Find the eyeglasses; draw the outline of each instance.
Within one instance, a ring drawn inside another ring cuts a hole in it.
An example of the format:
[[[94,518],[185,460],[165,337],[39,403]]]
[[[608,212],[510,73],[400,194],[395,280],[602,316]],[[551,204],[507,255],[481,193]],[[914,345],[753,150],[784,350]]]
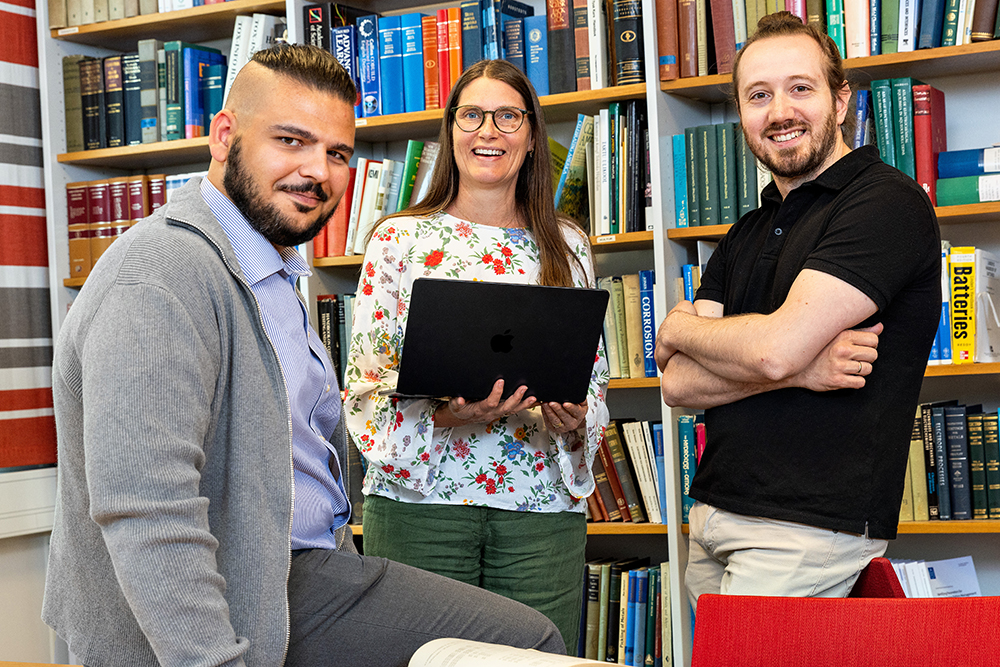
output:
[[[494,124],[498,130],[504,133],[513,133],[519,130],[523,123],[526,115],[532,112],[514,107],[500,107],[492,111],[488,111],[472,105],[464,105],[450,109],[454,114],[456,124],[463,132],[475,132],[482,126],[487,115],[492,115]]]

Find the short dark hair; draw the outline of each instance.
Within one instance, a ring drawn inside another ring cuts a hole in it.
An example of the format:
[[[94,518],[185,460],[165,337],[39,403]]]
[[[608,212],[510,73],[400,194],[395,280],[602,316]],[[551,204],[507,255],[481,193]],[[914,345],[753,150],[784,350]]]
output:
[[[319,91],[327,93],[352,105],[356,103],[357,91],[351,76],[331,53],[317,46],[296,44],[279,44],[270,48],[255,52],[250,60],[278,74],[284,75]]]
[[[747,40],[734,58],[732,77],[732,94],[738,111],[740,107],[739,90],[739,67],[742,56],[750,45],[763,39],[787,36],[804,35],[814,40],[820,48],[824,56],[824,70],[828,86],[835,97],[845,84],[849,84],[839,49],[833,39],[827,35],[817,23],[804,24],[799,17],[786,10],[763,16],[759,21],[755,31]],[[854,114],[849,112],[842,126],[845,139],[852,136],[855,122]]]

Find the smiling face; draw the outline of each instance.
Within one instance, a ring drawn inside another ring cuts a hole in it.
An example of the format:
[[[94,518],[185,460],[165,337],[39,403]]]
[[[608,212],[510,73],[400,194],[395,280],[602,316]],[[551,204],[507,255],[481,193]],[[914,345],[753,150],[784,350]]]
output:
[[[452,120],[452,136],[454,157],[459,174],[459,189],[479,189],[509,188],[512,197],[520,169],[528,152],[535,147],[529,119],[525,120],[515,133],[502,133],[495,127],[492,114],[487,115],[479,129],[472,132],[463,132]],[[490,112],[500,107],[526,108],[525,101],[517,91],[509,85],[498,80],[482,77],[468,84],[462,92],[455,106],[473,105]]]
[[[349,181],[348,161],[353,153],[354,135],[354,116],[352,107],[342,100],[258,66],[253,73],[260,84],[253,87],[253,98],[239,101],[214,120],[210,142],[214,161],[208,176],[234,203],[257,231],[276,246],[292,246],[311,240],[322,228],[342,198]]]
[[[823,66],[823,54],[818,44],[807,35],[791,35],[764,39],[750,44],[742,56],[739,66],[739,88],[737,96],[742,127],[751,151],[772,173],[783,194],[800,184],[814,178],[849,151],[843,142],[839,128],[846,116],[850,91],[846,85],[834,95],[827,82]]]

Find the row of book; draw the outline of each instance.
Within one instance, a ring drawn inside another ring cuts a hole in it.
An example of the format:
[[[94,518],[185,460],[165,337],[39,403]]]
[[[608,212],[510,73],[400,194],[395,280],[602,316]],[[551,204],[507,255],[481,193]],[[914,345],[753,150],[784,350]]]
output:
[[[656,377],[657,369],[653,355],[655,347],[656,325],[653,298],[655,275],[653,270],[642,270],[637,273],[602,277],[598,279],[597,286],[611,295],[604,323],[604,341],[611,378],[633,378]]]
[[[595,559],[586,563],[584,581],[585,587],[577,654],[581,658],[636,667],[666,667],[673,664],[669,571],[669,563],[650,564],[648,558]]]
[[[344,388],[344,371],[346,367],[350,344],[351,331],[353,320],[353,309],[355,294],[351,293],[340,293],[338,294],[321,294],[316,297],[317,309],[318,333],[334,365],[339,387]]]
[[[540,96],[644,81],[641,3],[637,0],[607,4],[600,0],[546,0],[546,13],[535,15],[534,6],[515,0],[463,0],[459,6],[439,8],[432,14],[416,12],[387,16],[337,3],[308,4],[303,7],[304,42],[329,50],[353,76],[359,90],[356,117],[369,117],[442,108],[454,83],[469,66],[483,59],[506,59],[526,73]]]
[[[48,0],[49,28],[52,30],[89,24],[181,10],[204,5],[215,4],[229,0]]]
[[[916,408],[911,437],[904,491],[899,521],[956,520],[1000,519],[1000,437],[998,433],[998,415],[996,410],[983,410],[982,405],[963,405],[953,401],[920,404]]]
[[[981,596],[981,590],[972,556],[960,557],[934,561],[889,559],[898,580],[907,598],[936,598]]]
[[[1000,38],[1000,21],[995,0],[656,0],[657,49],[661,80],[731,72],[735,55],[754,31],[761,17],[780,11],[790,11],[806,23],[818,23],[835,42],[843,59],[967,44]]]
[[[997,315],[997,308],[1000,304],[1000,259],[990,251],[970,246],[951,246],[947,240],[943,240],[941,261],[942,277],[942,307],[937,334],[930,355],[928,365],[961,364],[1000,362],[1000,322]]]
[[[607,427],[592,468],[596,486],[595,492],[588,497],[588,514],[591,522],[614,521],[663,524],[666,513],[666,495],[662,423],[656,422],[622,420],[612,420]]]

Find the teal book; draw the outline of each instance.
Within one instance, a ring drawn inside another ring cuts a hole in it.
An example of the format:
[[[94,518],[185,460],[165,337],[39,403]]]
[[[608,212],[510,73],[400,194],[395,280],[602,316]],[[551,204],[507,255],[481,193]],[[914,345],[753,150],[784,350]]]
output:
[[[648,665],[656,665],[656,647],[658,639],[656,630],[659,613],[658,603],[660,592],[660,567],[651,567],[648,571],[648,583],[647,606],[645,620],[645,643],[644,658],[641,663],[637,660],[637,664]]]
[[[184,138],[193,138],[204,136],[205,128],[211,123],[206,121],[204,89],[204,80],[208,75],[208,70],[211,65],[225,65],[225,56],[219,51],[202,49],[184,48],[182,52],[184,79]]]
[[[716,130],[714,125],[701,125],[696,128],[697,162],[696,166],[697,174],[697,184],[699,191],[699,201],[701,210],[700,223],[703,226],[721,224],[718,170],[719,159]]]
[[[689,514],[694,501],[688,496],[697,465],[696,455],[695,428],[694,430],[695,419],[694,415],[679,415],[677,419],[679,449],[681,469],[680,473],[681,477],[682,507],[681,519],[682,523],[688,523]]]
[[[736,147],[734,135],[734,123],[724,122],[715,125],[717,146],[716,153],[718,162],[719,224],[733,224],[738,218]]]
[[[620,103],[612,101],[609,105],[609,135],[608,139],[609,189],[610,233],[615,234],[625,232],[620,213],[620,182],[622,175],[622,171],[620,167],[621,147]],[[628,377],[627,373],[622,377]]]
[[[685,128],[684,134],[685,140],[687,195],[688,225],[692,227],[701,225],[701,216],[699,192],[697,184],[697,152],[696,127]]]
[[[586,157],[586,146],[593,142],[593,116],[580,114],[574,135],[559,183],[555,203],[556,209],[576,220],[584,230],[590,228],[590,211]]]
[[[961,2],[961,0],[948,0],[945,4],[943,21],[942,25],[941,46],[954,46],[958,44],[959,29],[958,28],[958,18]]]
[[[750,150],[739,123],[734,123],[735,130],[737,177],[737,195],[738,207],[737,220],[758,207],[757,187],[758,183],[756,159]]]
[[[208,136],[211,122],[216,114],[223,108],[223,102],[224,86],[227,73],[227,66],[223,64],[208,65],[201,83],[203,103],[203,113],[204,123],[203,130],[204,136]]]
[[[846,57],[846,38],[844,22],[844,5],[843,0],[826,0],[827,20],[827,34],[835,43],[840,53],[842,59]]]
[[[688,207],[688,199],[686,149],[685,135],[680,133],[672,136],[672,162],[674,189],[674,198],[675,228],[684,228],[689,226]]]
[[[916,180],[914,130],[913,86],[922,84],[921,81],[908,77],[901,77],[891,79],[893,97],[892,102],[894,114],[894,132],[896,159],[896,168]]]
[[[951,206],[996,201],[1000,201],[1000,173],[978,176],[970,176],[938,179],[936,184],[937,206]]]
[[[871,87],[872,106],[874,115],[877,142],[881,159],[887,164],[896,167],[896,158],[893,101],[892,82],[888,79],[872,80]]]

